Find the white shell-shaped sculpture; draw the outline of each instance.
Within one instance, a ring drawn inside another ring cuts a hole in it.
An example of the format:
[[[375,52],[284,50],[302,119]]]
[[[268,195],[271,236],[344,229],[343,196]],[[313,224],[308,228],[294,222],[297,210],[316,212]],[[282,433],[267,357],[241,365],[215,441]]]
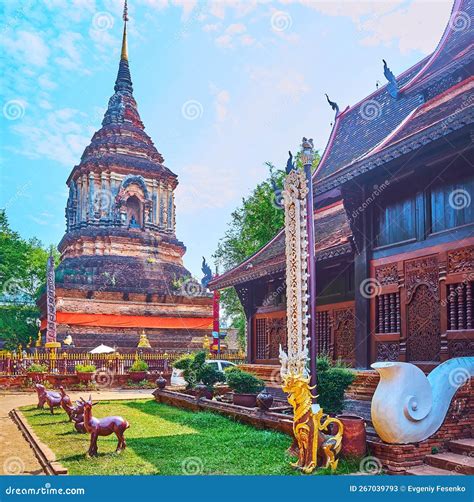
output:
[[[439,365],[427,376],[414,364],[399,362],[378,362],[371,365],[380,375],[380,380],[373,397],[371,407],[372,422],[377,433],[382,440],[388,443],[406,444],[425,440],[434,434],[441,426],[445,418],[455,392],[474,375],[474,357],[461,357],[451,359]]]

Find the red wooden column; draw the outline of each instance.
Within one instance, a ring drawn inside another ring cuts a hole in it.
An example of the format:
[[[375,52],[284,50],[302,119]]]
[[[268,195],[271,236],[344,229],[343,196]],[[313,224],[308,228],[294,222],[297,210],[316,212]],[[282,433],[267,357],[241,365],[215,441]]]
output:
[[[218,289],[213,292],[213,337],[211,350],[218,353],[219,347],[219,338],[214,336],[215,334],[219,335],[220,325],[220,318],[219,320],[220,312],[220,293]]]

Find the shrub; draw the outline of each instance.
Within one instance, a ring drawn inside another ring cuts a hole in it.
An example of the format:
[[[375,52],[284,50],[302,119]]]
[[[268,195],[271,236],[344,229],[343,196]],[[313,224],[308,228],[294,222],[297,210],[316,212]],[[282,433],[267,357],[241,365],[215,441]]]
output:
[[[328,357],[324,356],[318,358],[317,364],[318,372],[318,402],[326,413],[336,414],[341,412],[343,408],[344,398],[344,393],[347,388],[353,381],[355,377],[354,373],[348,369],[340,362],[333,363]]]
[[[226,380],[225,375],[215,367],[208,364],[204,364],[200,369],[197,375],[197,379],[208,388],[209,392],[213,390],[215,384],[219,382],[225,382]]]
[[[96,366],[92,364],[79,364],[75,365],[75,371],[78,373],[94,373],[96,370]]]
[[[243,371],[236,367],[232,367],[225,371],[226,376],[226,380],[229,387],[231,389],[236,393],[243,394],[256,394],[260,392],[265,386],[264,382],[250,373]]]
[[[134,361],[134,362],[130,368],[129,371],[132,372],[140,372],[147,371],[149,367],[147,363],[145,361],[138,359]]]
[[[207,351],[200,351],[193,354],[189,354],[182,356],[173,363],[173,367],[183,371],[183,377],[187,383],[187,389],[192,389],[199,383],[203,383],[211,391],[216,383],[221,382],[225,382],[225,375],[216,368],[206,363]]]
[[[49,370],[48,369],[47,365],[43,364],[33,363],[28,367],[26,371],[29,373],[35,372],[36,373],[45,373]]]
[[[183,371],[183,377],[187,383],[187,388],[190,389],[194,388],[197,382],[196,377],[196,373],[193,367],[194,359],[195,356],[192,354],[187,354],[180,357],[173,363],[173,367]]]

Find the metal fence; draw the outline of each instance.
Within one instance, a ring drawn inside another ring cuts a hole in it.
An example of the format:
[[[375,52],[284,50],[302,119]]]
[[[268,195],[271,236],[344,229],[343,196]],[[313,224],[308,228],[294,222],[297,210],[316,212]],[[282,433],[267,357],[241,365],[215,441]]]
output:
[[[137,358],[147,362],[149,373],[170,372],[174,361],[183,355],[183,352],[169,353],[128,353],[96,354],[60,352],[36,352],[31,354],[0,353],[0,375],[14,376],[28,374],[28,370],[32,364],[40,364],[46,367],[46,373],[64,375],[74,375],[76,371],[76,365],[94,365],[98,371],[106,371],[113,374],[122,375],[126,374]],[[209,354],[208,359],[228,360],[237,364],[245,363],[245,355],[241,353],[227,353],[223,354]]]

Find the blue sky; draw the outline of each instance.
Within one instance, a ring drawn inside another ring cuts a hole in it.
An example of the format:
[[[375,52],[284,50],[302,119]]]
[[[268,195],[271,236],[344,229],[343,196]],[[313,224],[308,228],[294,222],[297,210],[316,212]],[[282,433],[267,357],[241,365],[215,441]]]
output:
[[[288,149],[296,149],[303,135],[314,138],[316,146],[322,151],[329,135],[333,114],[324,98],[325,91],[343,109],[375,90],[376,82],[384,83],[382,57],[397,75],[434,49],[448,19],[452,1],[380,1],[376,2],[295,0],[268,1],[264,0],[206,1],[178,0],[129,0],[129,57],[136,101],[147,131],[164,157],[166,165],[180,177],[177,192],[177,235],[186,245],[185,265],[200,278],[201,255],[210,258],[234,208],[266,174],[265,160],[284,166]],[[2,55],[1,120],[0,207],[6,207],[11,226],[25,237],[39,237],[45,244],[58,243],[65,229],[64,212],[67,196],[66,179],[100,124],[108,99],[111,95],[118,66],[122,24],[122,0],[5,0],[0,7],[5,20],[1,38]]]

